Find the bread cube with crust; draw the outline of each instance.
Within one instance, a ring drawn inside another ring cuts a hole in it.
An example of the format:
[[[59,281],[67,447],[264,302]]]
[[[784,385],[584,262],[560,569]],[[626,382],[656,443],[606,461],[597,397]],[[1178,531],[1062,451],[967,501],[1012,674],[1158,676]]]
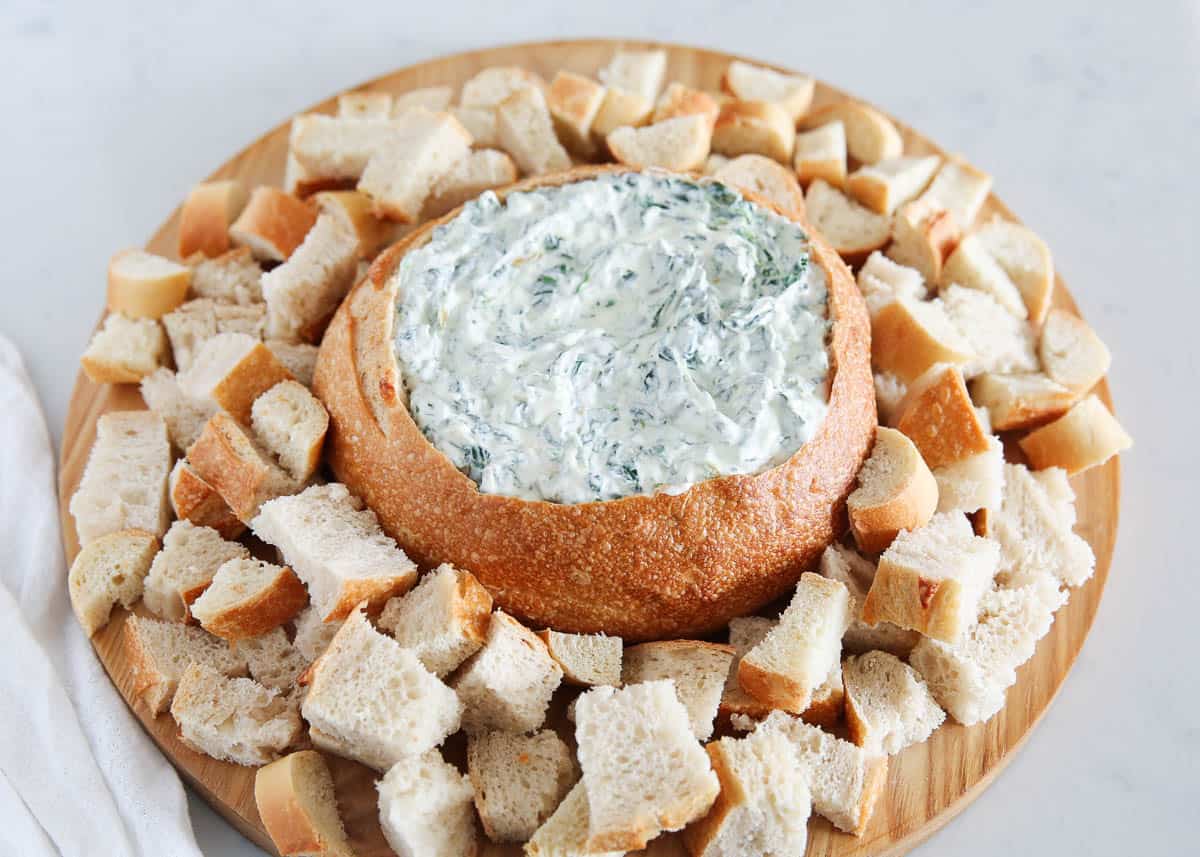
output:
[[[501,187],[516,181],[518,177],[517,167],[509,155],[494,149],[476,149],[469,153],[436,182],[431,197],[426,203],[424,214],[429,217],[440,216],[478,196],[485,191]]]
[[[259,769],[256,774],[254,790],[256,806],[264,826],[280,854],[317,854],[323,857],[350,857],[354,853],[340,817],[333,781],[326,762],[317,751],[303,750],[288,755]]]
[[[839,190],[818,178],[810,184],[806,196],[806,209],[811,222],[830,242],[847,263],[853,265],[859,264],[875,251],[883,248],[887,243],[890,233],[890,218],[873,212],[851,199]]]
[[[851,528],[858,546],[867,553],[878,553],[886,549],[900,531],[917,529],[928,522],[938,505],[938,487],[933,475],[913,442],[900,431],[880,426],[877,430],[872,451],[859,473],[857,486],[846,501]]]
[[[318,343],[326,325],[354,282],[359,261],[359,239],[357,234],[347,230],[342,222],[327,214],[321,214],[304,240],[284,263],[263,275],[262,290],[267,309],[265,331],[267,338]]]
[[[329,416],[323,405],[306,387],[293,380],[283,380],[256,398],[251,408],[251,424],[256,435],[296,481],[302,483],[310,479],[319,465],[322,447],[329,425]]]
[[[276,188],[261,185],[253,191],[244,209],[230,228],[230,234],[237,246],[247,246],[258,260],[284,262],[300,244],[316,222],[317,214],[313,206]]]
[[[651,681],[666,679],[673,681],[678,698],[688,711],[690,724],[697,739],[703,742],[711,737],[724,683],[734,657],[734,650],[732,646],[693,640],[672,640],[642,643],[625,650],[622,669],[622,681],[625,686]]]
[[[913,381],[898,409],[894,421],[896,427],[913,441],[929,468],[939,468],[988,451],[992,436],[971,401],[961,370],[956,365],[938,364]]]
[[[775,103],[766,101],[734,101],[723,104],[712,128],[712,150],[731,157],[746,154],[760,154],[786,165],[791,164],[795,139],[794,123],[786,110]]]
[[[133,677],[133,694],[141,699],[154,715],[160,714],[169,707],[181,677],[191,663],[201,663],[227,676],[245,676],[248,666],[241,654],[234,652],[226,642],[198,627],[133,615],[128,616],[123,628],[124,649]]]
[[[552,117],[547,106],[545,97],[540,89],[527,87],[517,90],[497,106],[497,136],[500,147],[510,155],[524,175],[537,175],[568,169],[571,165],[570,157],[556,136]]]
[[[1018,442],[1033,468],[1062,467],[1070,476],[1103,464],[1116,455],[1132,446],[1132,439],[1100,399],[1094,394],[1080,401],[1058,419],[1033,431]]]
[[[882,651],[872,651],[847,659],[843,666],[846,691],[846,715],[852,741],[872,755],[883,753],[893,755],[914,744],[924,741],[945,720],[945,714],[934,699],[926,683],[914,669],[893,655]]]
[[[572,634],[547,629],[537,632],[551,656],[563,670],[564,680],[569,684],[587,686],[609,685],[617,687],[621,683],[623,647],[621,638],[598,634]]]
[[[903,143],[898,131],[892,122],[880,112],[865,104],[850,100],[844,100],[813,111],[806,116],[803,125],[807,128],[814,128],[839,120],[844,126],[848,154],[861,164],[874,164],[887,159],[899,157],[902,153]]]
[[[157,319],[179,306],[186,297],[192,276],[190,268],[158,255],[138,249],[131,249],[118,252],[112,257],[108,270],[108,309],[132,319]]]
[[[242,424],[250,424],[252,404],[259,396],[280,382],[293,379],[291,374],[266,346],[258,339],[242,333],[222,333],[214,336],[202,343],[190,367],[177,375],[176,379],[183,394],[191,400],[214,412],[221,408]]]
[[[385,838],[396,854],[426,857],[475,857],[478,847],[472,788],[467,777],[443,759],[438,751],[431,750],[423,754],[414,754],[397,760],[378,784],[380,824]]]
[[[102,328],[94,334],[80,360],[83,371],[94,382],[104,384],[138,383],[168,362],[168,342],[162,327],[156,320],[148,318],[129,318],[118,313],[112,313],[105,318]]]
[[[822,576],[841,582],[848,589],[850,605],[850,622],[842,639],[843,652],[855,654],[876,650],[886,651],[902,658],[906,657],[921,636],[913,630],[900,628],[888,622],[868,623],[862,619],[863,605],[876,572],[875,563],[851,549],[835,543],[826,548],[822,555],[819,567]],[[803,717],[808,722],[813,722],[809,717]]]
[[[621,857],[626,851],[607,851],[601,852],[590,850],[587,845],[590,822],[590,814],[586,790],[582,782],[577,782],[547,820],[536,831],[525,847],[527,857],[580,857],[585,854],[589,857]]]
[[[570,748],[553,731],[545,730],[530,735],[501,732],[487,732],[469,737],[467,753],[467,770],[474,792],[474,802],[485,833],[494,842],[526,842],[550,816],[578,779]]]
[[[559,138],[567,148],[581,157],[590,158],[596,154],[596,144],[591,134],[591,126],[604,100],[606,88],[590,78],[568,71],[560,70],[554,77],[546,94],[546,103]]]
[[[794,173],[774,160],[761,155],[749,154],[732,159],[715,171],[713,176],[716,180],[755,195],[776,206],[785,216],[795,219],[803,218],[805,211],[805,205],[802,191]]]
[[[702,115],[688,115],[637,128],[626,126],[618,128],[608,135],[607,142],[610,151],[618,162],[638,168],[655,167],[676,171],[686,171],[700,168],[707,156],[712,134],[710,125]]]
[[[213,257],[186,257],[192,266],[192,279],[190,293],[194,298],[206,298],[214,301],[245,306],[261,303],[262,299],[261,281],[262,268],[247,247],[239,247]]]
[[[182,519],[173,523],[162,540],[162,548],[154,557],[144,584],[144,603],[152,613],[170,621],[181,622],[190,619],[190,606],[211,583],[218,569],[232,559],[250,559],[249,550],[240,543],[226,540],[215,530]]]
[[[941,281],[944,264],[961,239],[962,231],[949,210],[936,200],[925,197],[921,197],[900,207],[895,214],[892,224],[891,242],[887,249],[887,255],[897,262],[917,269],[928,283],[935,284]]]
[[[818,179],[834,187],[840,189],[844,187],[847,175],[847,147],[844,124],[839,120],[834,120],[811,130],[797,132],[793,149],[793,167],[801,184],[806,187]]]
[[[305,588],[291,569],[253,559],[235,558],[221,564],[207,588],[190,606],[191,615],[209,632],[224,639],[235,641],[258,636],[278,627],[295,616],[309,600]]]
[[[660,49],[642,50],[618,49],[608,64],[598,72],[599,80],[609,88],[637,94],[653,104],[662,87],[666,72],[667,60],[666,51]]]
[[[301,485],[282,469],[254,437],[228,413],[218,412],[211,417],[198,439],[188,450],[188,460],[202,479],[216,489],[239,520],[248,523],[257,515],[261,506],[267,501],[296,491]]]
[[[372,198],[375,215],[404,223],[411,223],[417,219],[437,180],[468,152],[473,141],[469,133],[450,113],[435,113],[422,108],[414,108],[405,112],[401,119],[388,120],[398,125],[385,142],[373,151],[362,172],[357,188]]]
[[[930,184],[918,201],[924,201],[932,207],[943,209],[948,212],[959,230],[964,232],[971,227],[990,192],[992,184],[992,177],[953,155],[945,160]]]
[[[741,61],[735,60],[729,64],[722,76],[721,88],[740,101],[768,101],[779,105],[795,123],[809,111],[815,89],[815,79],[805,75],[786,74]]]
[[[936,156],[904,156],[884,159],[872,164],[865,164],[851,174],[846,181],[847,190],[857,201],[878,214],[891,214],[902,204],[916,197],[928,184],[939,167],[941,159]]]
[[[72,563],[68,578],[69,596],[74,613],[87,635],[91,636],[108,622],[113,607],[118,603],[129,609],[142,596],[143,582],[158,547],[158,540],[154,534],[139,530],[119,530],[100,537],[83,546]]]
[[[1111,355],[1107,347],[1092,328],[1078,316],[1060,309],[1053,309],[1046,315],[1038,343],[1038,357],[1047,377],[1074,393],[1081,395],[1092,389],[1106,374],[1111,364]]]
[[[246,204],[249,195],[241,182],[235,179],[227,179],[198,184],[190,191],[180,211],[177,250],[179,259],[187,259],[196,252],[210,258],[221,256],[231,248],[230,228]]]

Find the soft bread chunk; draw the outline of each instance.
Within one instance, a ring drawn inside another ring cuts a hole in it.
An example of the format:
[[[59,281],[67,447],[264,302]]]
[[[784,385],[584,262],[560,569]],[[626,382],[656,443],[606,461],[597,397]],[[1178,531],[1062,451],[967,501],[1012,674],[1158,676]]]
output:
[[[1006,431],[1030,427],[1056,418],[1064,414],[1077,399],[1075,393],[1041,373],[1007,374],[985,373],[973,379],[969,387],[973,401],[987,410],[993,429],[997,431]]]
[[[399,857],[476,857],[478,847],[472,789],[467,777],[445,761],[436,750],[399,758],[378,784],[380,825],[386,840]]]
[[[877,429],[874,447],[860,472],[858,486],[848,499],[847,505],[851,527],[860,549],[870,553],[879,553],[887,547],[901,530],[913,530],[924,526],[932,516],[938,504],[938,490],[936,481],[915,445],[902,432],[881,426]]]
[[[875,315],[872,327],[872,363],[876,371],[890,374],[909,385],[939,364],[965,364],[975,358],[973,349],[951,322],[941,304],[928,301],[920,301],[901,296],[881,308]]]
[[[297,495],[277,498],[265,504],[249,525],[257,536],[280,550],[286,562],[307,586],[311,600],[326,622],[344,618],[358,603],[366,601],[369,609],[378,609],[390,598],[408,591],[416,581],[416,567],[390,537],[384,534],[374,513],[338,482],[326,485],[312,486]]]
[[[537,633],[550,654],[563,670],[564,681],[572,685],[591,686],[606,685],[617,686],[621,684],[623,649],[621,638],[598,634],[572,634],[546,629]]]
[[[293,645],[307,661],[312,662],[326,649],[342,625],[340,621],[324,622],[320,612],[310,604],[297,615],[293,622],[294,630]]]
[[[930,468],[938,468],[987,451],[989,447],[990,435],[970,399],[961,370],[955,365],[939,364],[931,368],[911,384],[895,418],[895,425],[912,440]]]
[[[919,633],[886,622],[870,625],[862,619],[863,604],[876,572],[874,563],[850,549],[838,544],[828,546],[822,555],[819,568],[822,576],[841,582],[848,589],[850,621],[842,639],[843,650],[850,653],[860,653],[876,650],[889,652],[899,657],[906,657],[919,638]]]
[[[863,620],[873,624],[884,621],[948,642],[959,640],[977,616],[981,598],[997,573],[1001,549],[995,542],[975,536],[969,521],[960,513],[942,513],[935,516],[925,528],[911,532],[902,532],[882,556],[863,607]]]
[[[1116,455],[1132,446],[1132,439],[1098,397],[1093,394],[1076,404],[1061,417],[1027,435],[1018,442],[1034,469],[1062,467],[1070,476],[1103,464]]]
[[[266,450],[230,414],[219,412],[211,417],[198,439],[188,450],[188,460],[201,478],[217,491],[240,520],[248,524],[267,500],[295,492],[300,484],[277,465]]]
[[[760,155],[751,154],[739,156],[716,170],[713,177],[720,182],[731,185],[758,196],[775,205],[783,214],[793,219],[801,219],[805,212],[803,193],[794,173],[774,160]]]
[[[1094,571],[1095,558],[1089,543],[1074,532],[1074,494],[1066,484],[1066,495],[1052,496],[1044,482],[1022,464],[1005,464],[1003,502],[994,509],[989,523],[994,537],[1001,546],[1000,577],[1010,582],[1031,580],[1046,574],[1064,585],[1079,586],[1089,579]],[[1058,470],[1053,472],[1065,478],[1065,472]]]
[[[321,215],[308,235],[287,261],[262,276],[262,289],[267,308],[265,336],[274,339],[318,342],[326,324],[354,282],[358,260],[358,237],[345,229],[331,215]]]
[[[259,815],[277,851],[282,855],[318,855],[322,857],[352,857],[354,851],[348,839],[339,813],[333,781],[326,763],[318,751],[304,750],[288,755],[259,769],[255,776],[254,794]]]
[[[292,342],[276,339],[267,339],[265,344],[294,377],[300,383],[307,387],[312,387],[313,378],[318,351],[317,346],[309,343]]]
[[[887,756],[869,756],[863,749],[783,712],[777,711],[755,728],[755,733],[778,733],[787,740],[796,761],[807,772],[814,811],[827,819],[839,829],[857,836],[863,835],[872,814],[877,797],[885,785],[887,776]]]
[[[463,125],[473,139],[473,145],[479,147],[494,147],[499,145],[496,110],[492,107],[451,106],[448,111]]]
[[[229,230],[235,244],[248,247],[258,260],[284,262],[302,242],[315,223],[317,217],[315,208],[307,203],[275,188],[260,186],[253,191],[245,208]]]
[[[607,140],[608,148],[618,162],[639,168],[654,167],[677,171],[697,170],[707,157],[712,136],[711,125],[703,116],[689,115],[666,120],[647,126],[638,128],[623,126],[609,134]]]
[[[391,115],[393,106],[393,97],[390,93],[382,92],[350,92],[337,95],[337,116],[341,118],[351,118],[374,119],[386,118]]]
[[[156,715],[166,711],[173,698],[180,679],[190,664],[200,663],[226,676],[244,676],[247,671],[247,662],[224,641],[197,627],[142,617],[135,614],[129,616],[122,629],[125,652],[133,677],[133,695],[140,697],[150,711]]]
[[[864,164],[873,164],[887,159],[899,157],[902,153],[903,145],[899,132],[888,118],[878,111],[862,103],[848,100],[824,107],[808,115],[805,121],[806,127],[817,127],[837,120],[843,123],[849,156]]]
[[[606,88],[589,78],[572,72],[560,70],[554,77],[546,94],[546,103],[559,138],[568,149],[585,158],[593,157],[597,147],[591,135],[591,126],[604,100]]]
[[[939,300],[952,324],[970,344],[977,357],[963,366],[964,376],[969,379],[988,372],[1034,372],[1040,367],[1034,348],[1035,332],[1028,321],[1006,312],[993,296],[985,292],[956,285],[952,285],[940,292]]]
[[[652,104],[662,87],[666,72],[667,56],[665,50],[630,50],[620,49],[615,52],[608,65],[601,69],[598,74],[600,81],[609,87],[637,94]]]
[[[71,605],[79,622],[89,637],[108,622],[113,607],[118,603],[129,609],[142,595],[144,580],[158,547],[158,540],[154,534],[139,530],[127,529],[109,533],[84,545],[72,564],[68,580]]]
[[[697,739],[703,742],[711,737],[724,683],[734,656],[734,647],[713,643],[690,640],[674,640],[643,643],[625,650],[622,671],[622,681],[625,686],[669,678],[673,682],[677,696],[687,710],[692,730]]]
[[[974,454],[955,462],[935,468],[932,472],[938,486],[938,512],[950,512],[957,511],[971,513],[981,509],[995,509],[999,507],[1004,480],[1004,467],[1003,446],[999,439],[993,436],[988,439],[988,449],[984,452]]]
[[[580,696],[576,706],[576,738],[590,815],[587,851],[639,849],[662,832],[681,829],[707,812],[719,792],[719,783],[701,746],[694,738],[686,709],[676,696],[672,682],[663,679],[617,690],[609,687],[594,688]]]
[[[227,539],[236,539],[245,529],[245,524],[237,518],[216,489],[202,479],[185,459],[178,459],[169,477],[169,494],[171,505],[178,519],[188,521],[198,526],[210,527]]]
[[[880,424],[889,424],[893,421],[895,414],[908,390],[906,384],[893,374],[886,372],[872,374],[876,397],[877,413]]]
[[[732,160],[724,155],[716,153],[712,153],[706,158],[702,173],[707,176],[713,176],[720,168],[724,166]]]
[[[178,450],[185,451],[198,438],[213,410],[213,403],[193,400],[180,389],[176,373],[166,368],[159,368],[141,380],[139,390],[148,408],[163,419],[173,446]]]
[[[228,677],[205,664],[192,662],[180,677],[170,710],[180,729],[180,739],[191,748],[217,759],[249,766],[263,765],[274,760],[299,736],[302,726],[295,700],[263,687],[248,677]]]
[[[353,117],[310,114],[299,116],[293,120],[290,141],[290,151],[310,182],[317,180],[325,184],[341,185],[360,179],[372,155],[403,134],[409,110],[404,117],[399,119],[384,117]]]
[[[108,308],[129,318],[157,319],[179,306],[186,298],[192,275],[191,268],[139,249],[123,250],[112,257],[108,270]]]
[[[422,666],[414,653],[374,629],[360,608],[352,611],[328,647],[310,668],[302,713],[311,726],[329,740],[336,752],[382,771],[406,756],[418,755],[435,747],[459,728],[463,706],[451,690]]]
[[[944,721],[945,714],[934,699],[925,682],[915,670],[893,655],[880,651],[874,651],[848,658],[843,666],[846,695],[846,717],[852,741],[872,755],[883,753],[893,755],[914,744],[925,741]]]
[[[582,782],[578,782],[571,789],[552,814],[527,843],[524,850],[527,857],[621,857],[625,851],[611,851],[599,852],[587,848],[590,814],[586,790]]]
[[[266,346],[259,340],[242,333],[221,333],[202,343],[190,367],[177,375],[177,382],[185,396],[210,408],[214,412],[221,409],[243,424],[249,424],[253,402],[262,394],[280,382],[292,379],[291,374]]]
[[[395,96],[392,100],[392,116],[399,116],[405,111],[416,107],[420,107],[433,111],[444,111],[448,109],[453,99],[454,89],[448,85],[439,85],[415,89]]]
[[[599,144],[605,144],[609,134],[618,128],[627,126],[636,127],[641,125],[649,119],[652,113],[654,101],[639,94],[609,87],[606,92],[600,108],[592,123],[591,130],[593,138]]]
[[[1054,269],[1050,249],[1035,233],[1023,226],[995,218],[976,233],[977,239],[1018,288],[1032,322],[1037,325],[1045,318],[1050,306],[1054,285]]]
[[[732,61],[722,76],[721,88],[739,101],[763,101],[776,103],[783,109],[794,123],[806,114],[811,104],[815,88],[815,79],[804,75],[784,74],[767,68],[740,61]]]
[[[82,369],[92,381],[103,384],[138,383],[168,362],[168,342],[162,327],[156,320],[148,318],[129,318],[118,313],[111,313],[105,318],[103,326],[92,338],[80,361]]]
[[[189,606],[210,584],[218,569],[232,559],[250,559],[249,551],[242,544],[224,539],[218,532],[208,527],[194,525],[184,519],[172,523],[162,542],[162,548],[154,558],[144,584],[144,601],[146,608],[161,618],[181,623],[190,617]]]
[[[1055,608],[1048,604],[1037,582],[1015,589],[997,589],[984,594],[978,619],[957,643],[951,644],[931,638],[923,638],[912,652],[910,663],[924,678],[935,700],[959,723],[970,725],[989,719],[1003,707],[1007,690],[1016,680],[1016,669],[1033,655],[1037,641],[1049,630]],[[1064,594],[1057,597],[1060,605],[1065,598]]]
[[[1077,394],[1081,394],[1089,390],[1105,376],[1111,364],[1111,353],[1096,333],[1084,320],[1073,314],[1059,309],[1053,309],[1046,315],[1038,345],[1038,355],[1045,373],[1050,379]]]
[[[920,157],[893,157],[862,166],[849,176],[846,182],[847,191],[859,202],[874,212],[881,214],[891,214],[902,204],[916,197],[928,184],[939,167],[941,159],[936,156]]]
[[[973,224],[992,187],[992,177],[960,159],[952,156],[944,162],[927,189],[919,199],[949,212],[959,230],[966,231]]]
[[[426,216],[434,217],[439,216],[478,196],[486,190],[498,188],[516,181],[518,176],[517,166],[508,155],[495,149],[481,149],[471,151],[436,182],[431,196],[426,203],[424,211]]]
[[[332,218],[341,231],[355,236],[357,243],[358,259],[371,259],[392,241],[394,228],[392,224],[375,216],[370,198],[365,194],[355,190],[317,192],[312,198],[320,214]]]
[[[193,297],[246,306],[262,302],[262,294],[260,280],[263,270],[247,247],[238,247],[211,258],[201,257],[188,260],[194,262],[190,293]]]
[[[761,101],[733,101],[722,105],[712,130],[711,146],[713,150],[731,157],[746,154],[760,154],[784,164],[790,164],[795,143],[794,123],[786,110],[773,102]]]
[[[873,318],[888,304],[897,299],[903,297],[915,301],[923,301],[927,296],[927,290],[920,271],[898,264],[880,252],[875,250],[867,259],[858,272],[857,283]]]
[[[470,572],[446,564],[424,576],[416,587],[406,594],[389,600],[378,619],[378,627],[391,633],[401,645],[413,651],[426,669],[440,677],[448,676],[481,647],[486,639],[492,607],[492,597]]]
[[[468,152],[472,143],[471,135],[450,113],[435,113],[422,108],[411,108],[401,119],[393,120],[398,125],[395,132],[370,156],[356,188],[371,197],[375,215],[409,224],[417,219],[437,180]]]
[[[514,93],[522,89],[531,88],[540,89],[544,88],[544,81],[537,75],[523,68],[512,66],[493,66],[483,70],[465,83],[461,89],[460,104],[465,107],[484,108],[494,108]]]
[[[266,687],[286,692],[295,687],[300,677],[311,663],[288,639],[284,628],[280,626],[257,636],[239,639],[236,643],[237,656],[244,658],[252,678]]]
[[[499,732],[489,732],[470,736],[467,751],[467,767],[474,794],[474,802],[485,833],[493,842],[526,842],[551,815],[577,780],[571,750],[553,731],[545,730],[528,735]]]
[[[873,252],[882,248],[887,243],[890,232],[890,218],[874,213],[852,200],[840,191],[821,180],[816,180],[809,186],[806,196],[806,207],[808,215],[814,226],[832,243],[836,251],[850,264],[862,261]]]
[[[196,252],[208,257],[217,257],[227,252],[231,246],[229,229],[243,209],[249,196],[241,182],[235,179],[229,179],[199,184],[190,191],[180,211],[177,250],[179,258],[186,259]]]
[[[673,118],[690,115],[701,115],[708,119],[710,125],[715,123],[720,111],[720,105],[709,93],[689,87],[679,82],[671,82],[659,97],[651,117],[651,122],[656,123]]]
[[[1028,312],[1020,292],[1008,275],[988,252],[977,236],[968,234],[946,260],[941,276],[941,285],[946,286],[956,284],[984,292],[993,297],[1000,306],[1020,319],[1028,318]]]
[[[767,705],[798,713],[808,708],[815,690],[826,678],[839,659],[842,636],[849,622],[848,592],[843,584],[806,572],[801,577],[794,594],[778,625],[756,646],[743,657],[739,665],[739,684],[752,696]]]
[[[283,380],[255,398],[251,410],[250,421],[256,435],[296,481],[302,483],[311,478],[320,462],[320,454],[329,423],[328,414],[324,407],[308,389],[294,380]]]
[[[899,207],[893,219],[891,237],[892,241],[887,250],[888,256],[900,263],[918,269],[929,284],[941,281],[945,261],[961,239],[962,231],[951,212],[935,200],[923,197]]]
[[[689,826],[682,835],[690,854],[700,857],[732,857],[736,855],[801,855],[805,853],[807,838],[807,823],[812,804],[806,773],[800,766],[783,734],[764,730],[739,739],[725,738],[707,745],[706,750],[720,783],[720,793],[706,816]]]
[[[567,169],[571,164],[570,158],[555,134],[553,122],[542,91],[536,88],[521,88],[497,105],[497,135],[499,144],[513,159],[524,174],[535,175]]]
[[[793,167],[801,184],[806,187],[816,180],[820,180],[836,188],[844,187],[847,176],[847,150],[845,126],[839,119],[796,134],[793,152]]]
[[[172,465],[171,452],[165,424],[161,417],[151,411],[117,411],[102,415],[96,423],[96,437],[81,479],[69,505],[80,544],[85,545],[103,535],[125,529],[137,529],[160,537],[166,530],[171,517],[167,497],[167,479]]]
[[[220,333],[243,333],[260,339],[265,321],[266,307],[261,304],[239,305],[220,303],[210,299],[202,298],[188,301],[177,309],[163,317],[162,321],[171,344],[175,365],[179,371],[185,371],[189,368],[200,345],[207,339]]]
[[[205,630],[221,638],[234,641],[263,634],[290,620],[307,602],[307,591],[291,569],[254,559],[234,558],[222,564],[205,590],[190,606],[190,612]]]
[[[449,682],[464,703],[463,728],[470,734],[492,729],[517,732],[528,732],[542,727],[552,694],[562,681],[562,671],[539,638],[507,614],[497,611],[491,615],[484,646],[467,661]]]

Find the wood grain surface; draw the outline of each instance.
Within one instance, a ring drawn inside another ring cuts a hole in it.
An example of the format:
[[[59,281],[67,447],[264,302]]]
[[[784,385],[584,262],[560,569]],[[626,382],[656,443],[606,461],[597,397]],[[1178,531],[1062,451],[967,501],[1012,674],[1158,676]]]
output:
[[[1115,459],[1072,480],[1078,496],[1078,532],[1092,545],[1097,558],[1095,577],[1073,594],[1030,661],[1018,671],[1018,683],[1009,691],[1006,708],[986,723],[967,728],[947,722],[929,740],[891,758],[887,783],[865,835],[857,838],[838,832],[820,817],[810,822],[809,857],[904,854],[949,821],[989,784],[1021,746],[1062,685],[1088,633],[1106,581],[1115,540],[1119,505],[1119,461]],[[240,831],[271,854],[275,852],[261,824],[253,798],[254,769],[217,761],[184,747],[169,713],[156,718],[133,701],[131,676],[120,642],[126,614],[118,607],[111,622],[94,637],[93,644],[108,673],[145,728],[189,784]],[[360,90],[400,93],[419,87],[440,84],[458,85],[486,66],[519,64],[550,78],[560,68],[594,76],[618,45],[648,46],[653,43],[590,40],[512,45],[449,56],[405,68],[363,85]],[[66,506],[79,481],[94,438],[97,418],[108,411],[144,407],[135,385],[101,386],[79,375],[64,427],[59,479],[60,507],[64,545],[68,561],[78,553],[77,533]],[[341,811],[360,857],[392,855],[378,828],[373,772],[354,763],[330,756]],[[237,177],[248,185],[281,183],[289,131],[285,123],[269,132],[219,168],[212,178]],[[683,46],[657,44],[669,53],[668,78],[714,91],[732,55]],[[152,251],[174,257],[178,209],[145,246]],[[899,123],[907,154],[943,153],[937,145]],[[657,839],[645,853],[657,855],[684,854],[676,836]],[[819,82],[814,105],[849,97],[835,88]],[[1054,305],[1076,309],[1061,276],[1057,283]],[[994,195],[980,216],[1012,215]],[[518,855],[519,848],[483,844],[482,855]],[[564,699],[556,699],[554,720],[562,727]],[[462,759],[461,742],[452,741],[446,755]],[[98,271],[93,300],[103,304],[101,277]],[[1102,382],[1097,392],[1111,408],[1108,386]],[[332,111],[332,97],[312,109]],[[814,75],[820,69],[800,69]]]

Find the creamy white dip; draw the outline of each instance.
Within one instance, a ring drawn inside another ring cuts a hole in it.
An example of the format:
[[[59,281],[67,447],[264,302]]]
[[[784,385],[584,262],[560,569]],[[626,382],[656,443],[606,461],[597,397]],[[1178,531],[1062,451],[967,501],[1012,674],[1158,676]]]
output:
[[[784,462],[813,435],[827,412],[829,363],[826,343],[829,327],[825,274],[811,259],[806,235],[798,225],[746,200],[722,184],[651,173],[627,173],[511,195],[503,205],[490,191],[468,204],[459,216],[435,230],[428,244],[405,255],[399,267],[395,348],[412,416],[427,438],[486,493],[575,504],[685,488],[712,477],[756,472]]]

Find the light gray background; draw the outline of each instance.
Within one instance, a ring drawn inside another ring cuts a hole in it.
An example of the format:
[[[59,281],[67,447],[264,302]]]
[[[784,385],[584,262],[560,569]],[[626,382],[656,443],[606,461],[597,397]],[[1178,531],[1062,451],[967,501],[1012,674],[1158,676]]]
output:
[[[1195,2],[1119,3],[1011,0],[989,4],[737,2],[451,2],[332,3],[321,9],[297,2],[0,2],[0,241],[5,251],[0,289],[0,328],[24,350],[57,439],[82,347],[101,309],[106,261],[116,248],[143,243],[194,183],[265,130],[317,100],[383,72],[437,55],[510,41],[602,35],[655,38],[726,49],[801,69],[869,99],[993,173],[1000,195],[1048,241],[1081,306],[1116,354],[1111,378],[1119,413],[1138,444],[1125,459],[1121,533],[1112,573],[1094,630],[1059,698],[1018,757],[981,798],[916,852],[921,855],[1183,855],[1196,849],[1200,730],[1193,630],[1200,576],[1188,547],[1198,446],[1190,441],[1198,417],[1195,319],[1200,308],[1196,162],[1200,149],[1200,9]],[[238,857],[261,854],[196,799],[193,818],[205,853]]]

